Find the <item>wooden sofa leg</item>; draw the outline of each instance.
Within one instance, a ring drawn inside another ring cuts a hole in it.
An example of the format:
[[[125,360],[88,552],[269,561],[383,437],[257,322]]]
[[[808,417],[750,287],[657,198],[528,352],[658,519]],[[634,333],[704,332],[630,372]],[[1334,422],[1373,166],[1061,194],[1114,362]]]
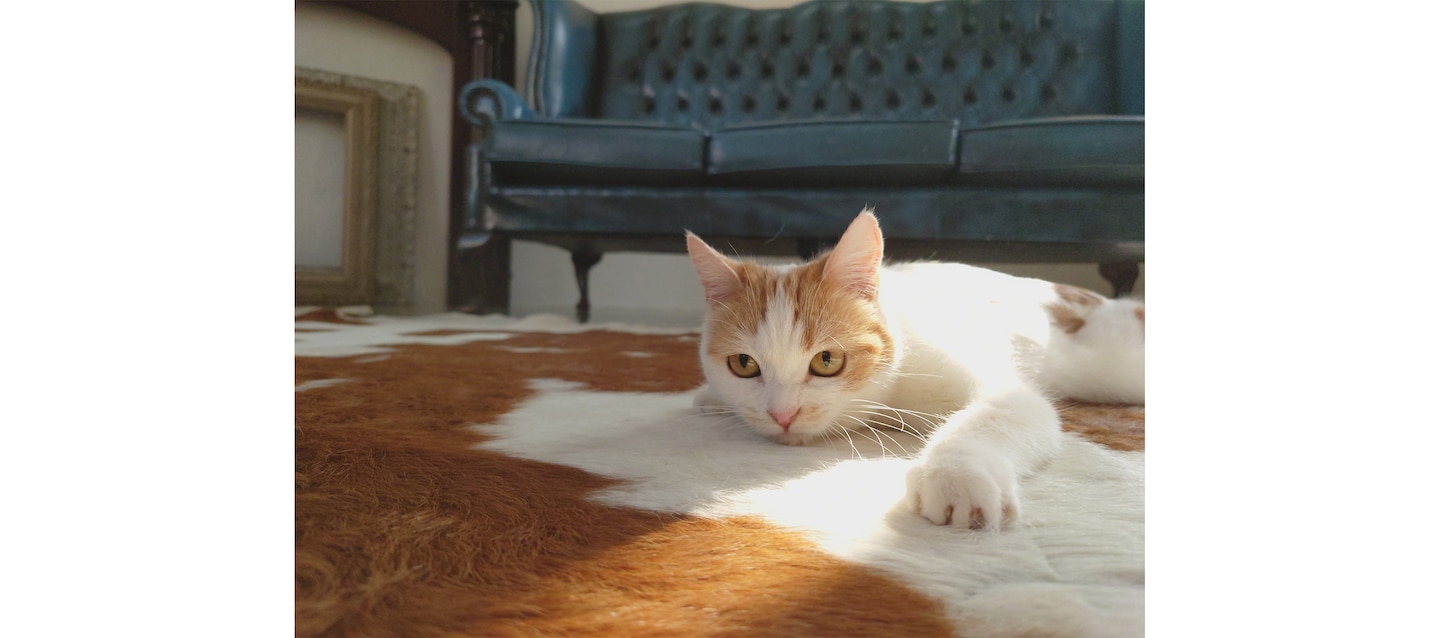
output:
[[[1114,290],[1114,297],[1117,298],[1131,294],[1139,274],[1139,267],[1138,262],[1115,262],[1100,264],[1099,269],[1101,274],[1112,286]]]
[[[587,250],[572,251],[572,262],[574,266],[576,278],[580,293],[580,299],[576,307],[577,317],[580,323],[588,322],[590,315],[589,286],[588,282],[589,272],[602,258],[602,253]]]

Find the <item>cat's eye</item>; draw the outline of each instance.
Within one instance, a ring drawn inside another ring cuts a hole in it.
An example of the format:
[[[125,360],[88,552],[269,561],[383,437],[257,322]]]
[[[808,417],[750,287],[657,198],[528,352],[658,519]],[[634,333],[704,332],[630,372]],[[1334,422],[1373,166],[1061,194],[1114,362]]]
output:
[[[843,352],[822,351],[814,356],[811,361],[809,367],[811,373],[821,377],[830,377],[839,373],[843,367],[845,359]]]
[[[737,354],[735,355],[730,355],[727,359],[728,366],[732,373],[741,378],[751,378],[760,374],[760,368],[753,358],[745,354]]]

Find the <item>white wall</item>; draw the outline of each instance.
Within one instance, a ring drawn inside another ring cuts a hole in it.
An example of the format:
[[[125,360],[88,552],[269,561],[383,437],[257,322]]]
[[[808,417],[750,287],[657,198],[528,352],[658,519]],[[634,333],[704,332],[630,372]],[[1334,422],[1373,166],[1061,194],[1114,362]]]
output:
[[[420,89],[420,134],[417,166],[416,257],[413,296],[416,313],[431,313],[446,310],[447,252],[449,226],[450,138],[453,113],[453,68],[450,54],[431,40],[401,27],[340,7],[303,3],[295,3],[295,65],[383,81],[414,85]]]

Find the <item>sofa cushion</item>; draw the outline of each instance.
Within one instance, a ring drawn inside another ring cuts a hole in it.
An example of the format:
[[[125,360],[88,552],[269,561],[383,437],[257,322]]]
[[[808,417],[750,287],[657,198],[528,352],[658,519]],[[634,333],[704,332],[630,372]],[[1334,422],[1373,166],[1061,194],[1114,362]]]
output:
[[[850,186],[860,184],[921,184],[942,182],[955,172],[958,123],[951,121],[916,121],[812,120],[739,125],[714,132],[710,142],[706,172],[717,181],[732,184],[761,185],[767,184]]]
[[[1107,184],[1144,184],[1144,116],[1078,116],[1014,121],[960,131],[960,170],[963,182],[978,183],[1102,185]]]
[[[650,124],[587,120],[547,119],[505,121],[495,124],[485,142],[486,153],[498,178],[508,182],[551,184],[623,183],[638,184],[674,184],[699,180],[703,171],[705,134],[695,129]]]

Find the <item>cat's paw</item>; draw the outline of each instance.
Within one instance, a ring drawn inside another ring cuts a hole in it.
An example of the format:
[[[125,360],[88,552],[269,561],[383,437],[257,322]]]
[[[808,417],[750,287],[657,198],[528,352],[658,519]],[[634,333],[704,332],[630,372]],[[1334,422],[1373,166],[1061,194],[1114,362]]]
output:
[[[938,455],[922,458],[907,474],[906,502],[910,510],[938,525],[960,525],[975,529],[1001,529],[1015,522],[1019,515],[1018,476],[1008,464],[997,459],[987,460],[971,456],[947,458]]]

